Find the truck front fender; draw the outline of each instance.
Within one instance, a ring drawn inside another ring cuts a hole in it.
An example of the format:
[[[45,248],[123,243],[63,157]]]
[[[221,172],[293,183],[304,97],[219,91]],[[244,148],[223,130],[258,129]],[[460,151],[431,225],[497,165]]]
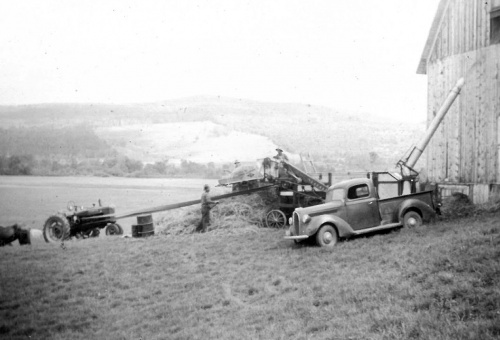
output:
[[[404,216],[408,211],[412,210],[417,212],[421,215],[424,222],[428,222],[434,217],[436,213],[434,209],[428,204],[417,199],[408,199],[403,201],[399,207],[398,212],[398,220],[402,223]]]
[[[338,216],[334,215],[319,215],[314,217],[306,228],[305,233],[309,236],[316,234],[320,227],[326,224],[329,224],[333,226],[337,229],[338,235],[340,237],[348,237],[354,235],[354,231],[350,225],[343,219]]]

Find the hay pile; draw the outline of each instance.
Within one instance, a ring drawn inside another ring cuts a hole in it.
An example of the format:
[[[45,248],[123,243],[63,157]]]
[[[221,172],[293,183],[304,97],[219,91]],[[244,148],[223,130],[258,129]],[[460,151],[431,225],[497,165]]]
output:
[[[470,200],[468,196],[461,193],[453,193],[452,196],[446,199],[443,199],[441,210],[441,218],[445,220],[450,220],[458,218],[462,218],[474,215],[475,207]]]
[[[211,223],[208,229],[209,232],[222,232],[226,233],[246,231],[254,231],[258,228],[264,227],[266,214],[271,210],[277,209],[277,195],[271,188],[270,190],[248,195],[238,196],[221,200],[219,204],[211,210]],[[177,235],[190,234],[195,233],[201,219],[201,209],[199,205],[168,211],[160,215],[155,228],[157,234],[168,235]]]
[[[461,193],[453,193],[451,197],[443,200],[441,210],[441,220],[451,220],[461,218],[479,216],[483,214],[492,213],[496,213],[500,211],[500,197],[491,198],[489,202],[482,204],[478,204],[476,205],[472,203],[468,196]]]

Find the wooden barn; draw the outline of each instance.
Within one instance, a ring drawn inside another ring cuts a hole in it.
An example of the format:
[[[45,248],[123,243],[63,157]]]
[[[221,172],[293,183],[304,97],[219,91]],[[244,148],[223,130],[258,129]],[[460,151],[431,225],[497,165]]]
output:
[[[427,39],[417,71],[418,74],[427,74],[428,82],[428,125],[444,100],[459,78],[465,78],[465,85],[427,147],[427,169],[429,181],[438,183],[445,188],[443,193],[445,196],[457,191],[467,194],[475,203],[482,203],[500,192],[500,0],[441,0]]]

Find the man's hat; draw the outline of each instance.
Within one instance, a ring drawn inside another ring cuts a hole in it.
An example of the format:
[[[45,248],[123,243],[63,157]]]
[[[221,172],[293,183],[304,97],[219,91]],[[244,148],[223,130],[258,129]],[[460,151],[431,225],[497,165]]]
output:
[[[241,163],[237,160],[235,160],[234,164],[238,164]]]
[[[280,148],[277,148],[276,151],[280,151],[282,152],[284,151]]]

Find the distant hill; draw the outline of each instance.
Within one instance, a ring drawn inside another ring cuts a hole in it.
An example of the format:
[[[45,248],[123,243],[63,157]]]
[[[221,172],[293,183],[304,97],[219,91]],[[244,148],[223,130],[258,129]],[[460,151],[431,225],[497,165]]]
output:
[[[330,167],[339,170],[362,170],[375,167],[379,169],[392,166],[425,131],[425,123],[413,124],[385,119],[367,114],[335,110],[325,107],[303,104],[269,103],[248,100],[212,97],[193,97],[156,103],[119,105],[107,104],[45,104],[14,106],[0,106],[0,126],[5,127],[38,127],[59,129],[83,124],[91,128],[104,144],[131,158],[147,162],[169,159],[182,159],[199,162],[231,162],[236,158],[249,161],[261,157],[272,156],[277,145],[290,154],[310,153],[317,162],[328,163]]]

